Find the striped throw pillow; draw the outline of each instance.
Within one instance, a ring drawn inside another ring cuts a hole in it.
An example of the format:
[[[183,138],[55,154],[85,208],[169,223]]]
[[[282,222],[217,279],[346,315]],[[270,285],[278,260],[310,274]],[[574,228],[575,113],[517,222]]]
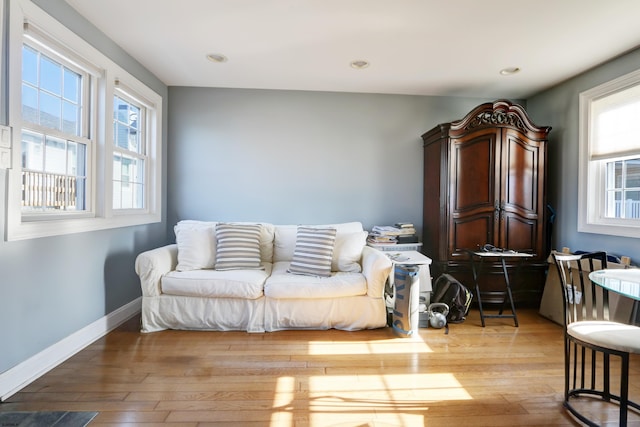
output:
[[[296,244],[293,256],[288,272],[298,274],[325,277],[331,276],[331,268],[332,256],[335,244],[336,228],[319,228],[299,226],[297,230],[296,240]]]
[[[216,227],[216,259],[215,270],[221,270],[244,269],[261,269],[260,246],[259,240],[261,231],[261,225],[257,224],[238,224],[218,223]]]

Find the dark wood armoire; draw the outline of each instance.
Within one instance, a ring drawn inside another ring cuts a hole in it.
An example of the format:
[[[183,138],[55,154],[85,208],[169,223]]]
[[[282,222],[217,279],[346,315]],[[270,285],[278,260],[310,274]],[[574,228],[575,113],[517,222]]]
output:
[[[447,271],[472,290],[473,282],[468,254],[463,249],[478,249],[487,243],[497,247],[533,253],[537,255],[522,263],[516,260],[508,264],[515,301],[538,306],[542,295],[546,275],[548,250],[547,237],[546,167],[547,137],[551,128],[535,126],[522,107],[504,100],[481,104],[460,120],[439,125],[422,135],[424,151],[423,241],[422,252],[433,260],[431,271],[434,278]],[[484,302],[500,302],[499,292],[504,290],[502,271],[499,262],[484,262],[483,273],[479,280]]]

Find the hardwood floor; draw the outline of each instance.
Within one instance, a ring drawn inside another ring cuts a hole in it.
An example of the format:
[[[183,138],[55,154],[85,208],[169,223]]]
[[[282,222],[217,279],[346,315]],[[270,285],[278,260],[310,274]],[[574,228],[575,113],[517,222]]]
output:
[[[0,405],[0,411],[53,410],[78,411],[100,411],[90,427],[119,426],[358,426],[578,426],[562,407],[563,371],[561,328],[530,310],[519,310],[520,328],[515,328],[509,319],[488,319],[486,328],[481,328],[478,312],[473,310],[465,323],[452,325],[447,336],[443,330],[421,329],[418,338],[397,338],[389,328],[367,331],[288,331],[269,333],[170,331],[142,334],[138,330],[139,318],[134,318],[45,375]],[[612,425],[616,425],[616,407],[592,400],[589,405]],[[640,359],[634,359],[631,375],[631,398],[640,401]],[[640,415],[630,412],[630,425],[640,426]]]

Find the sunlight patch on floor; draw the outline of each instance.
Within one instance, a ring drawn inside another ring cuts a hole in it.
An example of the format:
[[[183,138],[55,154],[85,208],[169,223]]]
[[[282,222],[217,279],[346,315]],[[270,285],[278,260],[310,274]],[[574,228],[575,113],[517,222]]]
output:
[[[293,425],[293,419],[292,404],[295,397],[296,385],[296,381],[294,377],[279,377],[277,382],[276,389],[274,396],[273,408],[278,409],[272,413],[271,425],[277,425],[274,423],[278,422],[278,425]]]
[[[316,341],[308,343],[310,355],[350,355],[375,354],[432,353],[433,351],[422,339],[417,333],[415,337],[408,339],[387,340],[363,342],[356,342]]]

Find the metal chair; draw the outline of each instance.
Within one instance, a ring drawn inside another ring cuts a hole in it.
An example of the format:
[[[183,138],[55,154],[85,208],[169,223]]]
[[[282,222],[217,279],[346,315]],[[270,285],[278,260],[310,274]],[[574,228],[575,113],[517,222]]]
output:
[[[595,252],[576,255],[551,252],[558,270],[564,303],[564,330],[565,374],[564,407],[579,420],[590,426],[599,426],[584,415],[572,404],[571,399],[581,396],[596,396],[607,402],[617,401],[619,405],[619,426],[626,426],[628,407],[640,410],[640,405],[630,401],[628,395],[629,373],[629,358],[631,353],[640,353],[640,327],[638,327],[609,320],[608,302],[608,291],[594,284],[588,277],[590,271],[607,268],[607,257],[605,252]],[[611,357],[620,358],[620,390],[614,394],[611,389]]]

